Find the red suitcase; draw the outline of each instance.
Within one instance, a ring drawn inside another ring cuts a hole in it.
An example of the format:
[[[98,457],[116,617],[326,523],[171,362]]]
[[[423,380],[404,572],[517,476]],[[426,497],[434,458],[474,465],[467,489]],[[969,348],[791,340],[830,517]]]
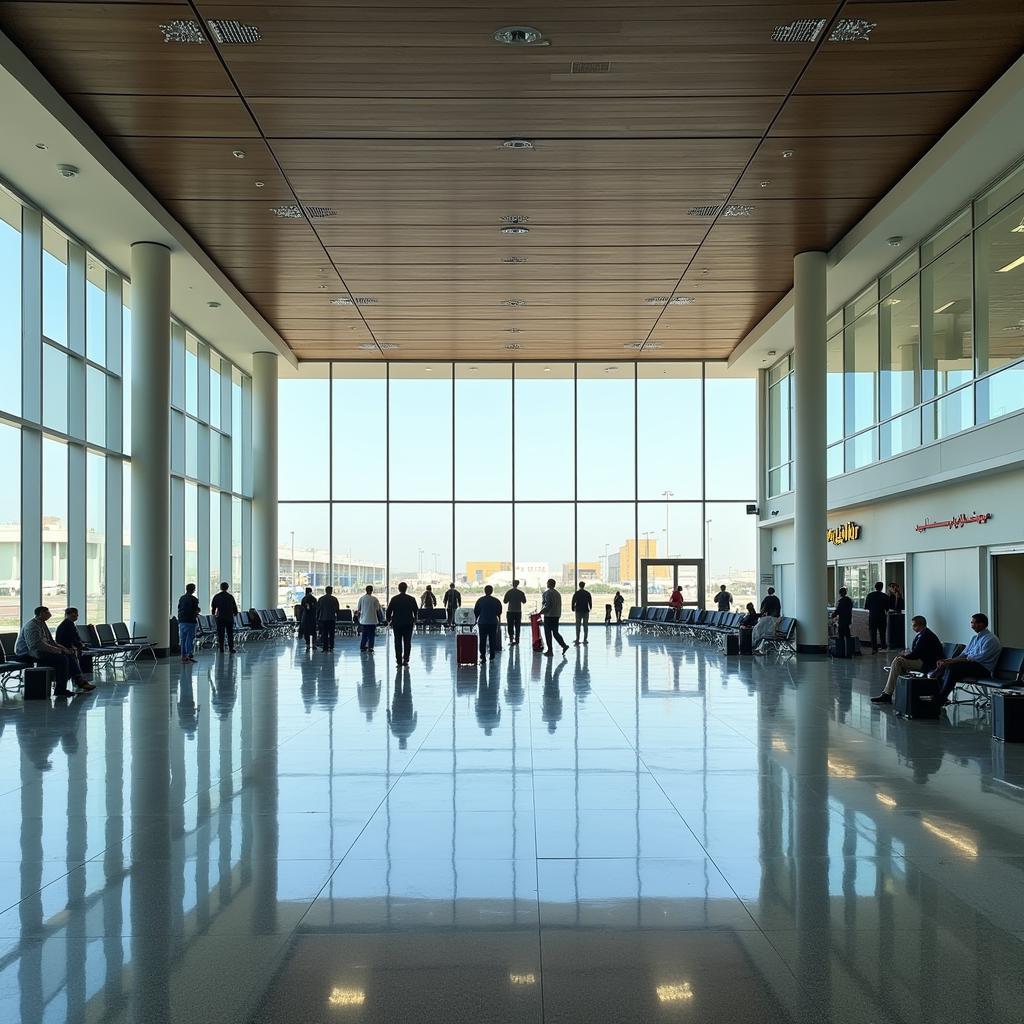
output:
[[[457,634],[456,641],[457,663],[460,665],[475,665],[478,658],[478,639],[476,633],[468,633],[463,633]]]
[[[530,623],[532,648],[535,652],[539,652],[543,650],[543,643],[541,639],[541,628],[542,616],[538,613],[534,613],[530,615]]]

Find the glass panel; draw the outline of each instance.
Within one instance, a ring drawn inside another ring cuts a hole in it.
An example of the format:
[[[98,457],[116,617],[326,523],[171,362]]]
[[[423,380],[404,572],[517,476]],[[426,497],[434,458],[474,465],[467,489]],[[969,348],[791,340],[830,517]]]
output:
[[[462,499],[511,499],[512,493],[512,364],[461,364],[456,367],[455,394],[455,477],[456,497]]]
[[[389,442],[390,494],[392,498],[414,499],[450,499],[452,492],[452,368],[450,363],[413,363],[390,365],[390,427]]]
[[[576,412],[576,467],[578,499],[613,498],[633,498],[635,494],[635,437],[630,425],[635,423],[634,408],[635,385],[633,363],[579,363],[577,369]]]
[[[884,420],[917,404],[920,348],[919,311],[919,280],[914,278],[881,302],[879,309],[880,361],[880,419]]]
[[[437,597],[451,580],[453,568],[453,512],[451,503],[418,504],[392,503],[390,507],[389,538],[389,594],[394,594],[400,581],[408,582],[409,592],[419,600],[429,584]]]
[[[705,508],[707,555],[705,580],[706,584],[705,604],[715,609],[714,597],[723,583],[733,598],[732,611],[743,610],[749,601],[758,607],[760,602],[757,596],[756,547],[757,516],[746,514],[744,503],[708,503]]]
[[[843,475],[844,471],[844,445],[840,443],[827,448],[827,476],[830,478]]]
[[[220,431],[222,426],[221,419],[221,360],[219,355],[211,349],[210,354],[210,379],[209,383],[210,393],[210,424]]]
[[[0,408],[16,415],[21,413],[22,340],[21,336],[22,266],[21,205],[0,188],[0,310],[4,311],[0,319],[0,363],[5,371],[0,376]]]
[[[509,588],[513,579],[512,564],[512,504],[458,504],[455,508],[456,521],[455,572],[454,581],[461,593],[463,605],[471,607],[483,593],[483,586],[491,584],[500,599]],[[443,582],[442,589],[446,589],[450,580]]]
[[[306,586],[312,586],[319,597],[324,587],[331,584],[330,547],[330,506],[325,503],[283,503],[279,504],[278,517],[278,534],[279,572],[278,604],[288,609],[300,600]]]
[[[636,524],[636,507],[634,503],[582,503],[577,506],[577,562],[576,581],[584,580],[593,594],[592,621],[603,621],[605,603],[611,603],[616,590],[621,590],[627,605],[635,604]]]
[[[106,268],[90,254],[87,258],[86,281],[86,354],[88,359],[101,365],[107,365],[106,340]]]
[[[967,387],[954,392],[923,408],[922,413],[922,441],[926,443],[953,435],[974,426],[973,388]]]
[[[922,265],[927,264],[939,255],[968,234],[971,228],[971,212],[969,208],[961,212],[942,228],[921,244],[921,259]]]
[[[216,431],[211,429],[209,437],[210,447],[210,473],[209,478],[211,483],[216,486],[222,485],[222,476],[221,453],[224,440],[223,436]]]
[[[570,499],[574,497],[573,453],[574,449],[574,369],[571,363],[527,363],[515,365],[515,404],[516,414],[515,461],[515,497],[519,499]],[[560,471],[539,471],[540,464],[547,464]]]
[[[827,338],[831,338],[842,332],[843,324],[843,311],[839,310],[826,320],[826,334]]]
[[[975,202],[975,223],[978,224],[983,220],[999,210],[1007,203],[1024,193],[1024,163],[1021,163],[997,182]]]
[[[198,489],[196,484],[190,481],[186,481],[184,487],[184,576],[185,582],[195,582],[199,586],[198,575]],[[199,594],[201,604],[205,601],[204,595]]]
[[[280,500],[329,499],[330,478],[327,463],[329,458],[328,441],[325,428],[328,424],[330,395],[329,364],[321,363],[302,367],[302,378],[282,378],[278,384],[279,406],[278,429],[278,487]],[[347,426],[347,433],[366,423],[357,416],[350,419],[347,408],[341,405],[334,413]],[[383,437],[383,423],[378,426]]]
[[[43,348],[43,421],[44,425],[58,431],[66,433],[68,428],[68,357],[64,352],[44,343]]]
[[[973,372],[972,332],[973,322],[971,244],[969,239],[965,239],[923,271],[921,276],[922,310],[922,401],[938,396],[971,379]]]
[[[89,623],[97,623],[106,621],[105,592],[105,572],[106,538],[105,530],[106,472],[105,457],[90,451],[87,455],[86,476],[86,605],[84,620]]]
[[[124,383],[123,389],[122,412],[122,428],[123,450],[126,454],[131,452],[131,370],[132,366],[131,355],[131,312],[128,304],[129,300],[130,286],[127,282],[122,282],[122,379]]]
[[[68,501],[68,453],[66,444],[44,437],[42,448],[42,564],[43,600],[66,596],[67,588]]]
[[[185,380],[185,411],[194,416],[198,415],[198,341],[191,333],[187,333],[185,341],[185,360],[184,364]]]
[[[170,460],[172,473],[183,475],[185,471],[185,415],[175,410],[170,411],[171,423],[170,428],[171,436],[170,441],[171,447]]]
[[[790,392],[791,378],[787,377],[769,389],[769,467],[775,467],[790,461],[790,431],[791,415]]]
[[[791,466],[787,464],[770,471],[769,476],[769,496],[773,497],[791,490]]]
[[[704,527],[702,521],[702,505],[698,502],[641,502],[638,506],[638,558],[703,558],[702,536]]]
[[[846,452],[845,459],[847,471],[852,471],[877,461],[877,430],[870,430],[846,440]]]
[[[232,367],[231,400],[231,490],[241,493],[242,487],[243,420],[242,413],[242,383],[241,374],[236,368]]]
[[[828,341],[826,347],[826,358],[827,378],[826,382],[827,422],[827,441],[831,443],[841,440],[844,435],[844,388],[843,365],[843,335],[839,334]]]
[[[886,295],[914,275],[919,267],[919,255],[917,250],[915,249],[891,268],[888,272],[882,275],[879,282],[879,289],[882,296]]]
[[[975,387],[977,404],[976,418],[979,424],[1024,409],[1024,362],[1018,362],[978,381]]]
[[[641,363],[637,368],[637,460],[639,497],[651,499],[662,496],[668,491],[678,499],[702,498],[703,433],[702,368],[700,363],[653,363]],[[632,437],[632,430],[629,424],[622,422],[613,427]],[[671,444],[659,443],[663,438],[671,438]]]
[[[211,596],[216,593],[223,578],[221,570],[221,493],[217,490],[211,489],[209,501],[209,578],[207,582],[208,591]]]
[[[921,443],[921,422],[920,411],[915,409],[911,412],[890,421],[882,425],[879,430],[880,459],[886,459],[918,447]]]
[[[848,325],[859,316],[871,309],[875,306],[878,300],[878,289],[877,282],[873,282],[844,308],[844,320]]]
[[[68,341],[68,246],[66,238],[44,220],[42,265],[43,277],[43,335],[67,347]]]
[[[106,444],[106,398],[107,378],[105,373],[96,367],[87,366],[86,372],[87,400],[87,439],[90,444],[101,446]]]
[[[366,585],[372,585],[382,604],[386,604],[386,538],[387,516],[385,503],[335,504],[333,508],[333,538],[334,586],[341,605],[354,608]]]
[[[185,474],[195,479],[198,475],[198,424],[193,418],[185,417]]]
[[[0,490],[0,629],[6,631],[19,629],[21,624],[19,602],[22,574],[21,545],[21,461],[20,457],[21,445],[20,431],[16,426],[0,423],[0,480],[7,482]]]
[[[243,580],[242,561],[243,550],[242,537],[242,499],[238,497],[232,497],[231,508],[231,569],[230,576],[226,578],[236,595],[241,594]],[[238,604],[242,604],[241,599]]]
[[[568,598],[565,594],[565,584],[571,585],[575,577],[575,525],[573,504],[567,503],[524,503],[515,506],[515,575],[521,580],[521,588],[529,597],[524,613],[539,608],[541,593],[549,577],[555,579],[563,593],[563,619],[568,609]]]
[[[791,367],[791,358],[787,355],[770,369],[768,375],[769,386],[777,383],[789,374]]]
[[[705,496],[709,498],[753,500],[757,492],[757,380],[752,377],[726,377],[724,369],[709,364],[706,368],[704,413],[705,417]]]
[[[976,232],[975,243],[977,306],[977,358],[979,375],[1024,357],[1024,199],[1020,199]]]
[[[878,320],[876,311],[872,310],[857,320],[844,332],[845,388],[845,429],[847,434],[851,434],[876,422],[876,393],[878,366]]]
[[[131,530],[131,461],[125,460],[122,464],[122,532],[121,545],[122,571],[121,575],[122,583],[122,619],[131,626],[130,550]]]
[[[385,367],[376,365],[336,363],[332,367],[333,436],[333,499],[374,498],[386,498],[387,471],[387,387]]]

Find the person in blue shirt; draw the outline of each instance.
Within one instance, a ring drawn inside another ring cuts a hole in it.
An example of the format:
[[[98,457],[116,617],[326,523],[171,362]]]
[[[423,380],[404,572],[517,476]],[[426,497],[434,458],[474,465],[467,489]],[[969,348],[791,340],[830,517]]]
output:
[[[496,653],[499,625],[502,612],[502,602],[493,596],[493,588],[490,584],[484,587],[484,596],[478,599],[474,607],[474,612],[479,630],[480,642],[480,659],[482,663],[487,659],[487,649],[490,645],[490,660],[494,658]]]
[[[985,614],[980,612],[973,615],[970,623],[974,636],[961,655],[955,658],[939,660],[930,677],[942,680],[938,698],[940,706],[949,703],[950,696],[958,683],[964,679],[987,679],[992,676],[1002,650],[1000,640],[988,629],[989,621]]]

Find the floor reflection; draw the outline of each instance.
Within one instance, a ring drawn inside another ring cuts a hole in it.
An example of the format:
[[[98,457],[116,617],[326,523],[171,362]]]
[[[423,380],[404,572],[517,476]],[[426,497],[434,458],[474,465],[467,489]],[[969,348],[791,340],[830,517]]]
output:
[[[231,657],[203,653],[197,665],[129,667],[92,693],[52,707],[9,698],[0,705],[0,923],[0,1020],[43,1021],[642,1021],[959,1022],[1020,1020],[1024,942],[1017,897],[1024,879],[1024,751],[991,741],[986,720],[961,707],[937,722],[907,722],[870,703],[877,663],[737,659],[612,627],[560,659],[510,647],[485,666],[457,667],[450,638],[418,638],[409,668],[396,668],[383,644],[370,656],[343,640],[333,658],[283,643]]]

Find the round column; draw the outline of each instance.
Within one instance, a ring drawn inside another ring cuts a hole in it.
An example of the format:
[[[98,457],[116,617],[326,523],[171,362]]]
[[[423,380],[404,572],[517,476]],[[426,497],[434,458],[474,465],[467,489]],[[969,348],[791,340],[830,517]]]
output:
[[[163,651],[168,647],[170,608],[170,414],[170,251],[164,244],[139,241],[131,246],[131,326],[132,360],[130,390],[132,432],[130,582],[131,613],[134,634],[148,636]]]
[[[795,595],[782,595],[797,620],[798,651],[804,653],[825,653],[827,649],[826,436],[826,255],[822,252],[804,252],[794,258],[794,308],[795,320],[793,396],[794,410],[794,511]]]
[[[252,464],[253,468],[252,533],[252,606],[260,609],[277,607],[279,571],[277,545],[278,521],[278,355],[272,352],[255,352],[253,357],[252,396]]]

